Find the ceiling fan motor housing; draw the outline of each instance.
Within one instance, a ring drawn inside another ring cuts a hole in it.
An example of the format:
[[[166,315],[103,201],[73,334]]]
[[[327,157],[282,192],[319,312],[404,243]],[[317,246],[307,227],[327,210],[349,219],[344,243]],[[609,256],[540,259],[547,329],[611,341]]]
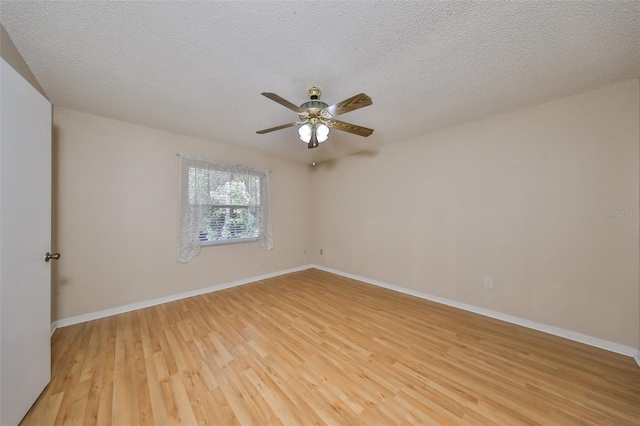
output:
[[[302,115],[306,115],[307,112],[309,117],[319,117],[324,109],[325,111],[328,106],[326,103],[318,100],[310,100],[300,105],[300,107],[303,111]]]
[[[300,105],[300,109],[304,111],[299,114],[302,121],[310,119],[323,117],[322,112],[324,110],[328,107],[328,104],[319,100],[322,93],[321,88],[315,86],[308,89],[308,93],[310,100]]]

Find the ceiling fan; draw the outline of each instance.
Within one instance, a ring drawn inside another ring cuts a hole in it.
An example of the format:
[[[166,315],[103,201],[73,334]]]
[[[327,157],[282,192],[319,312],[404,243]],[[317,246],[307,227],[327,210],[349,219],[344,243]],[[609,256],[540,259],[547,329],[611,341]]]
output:
[[[273,93],[265,92],[260,94],[298,113],[299,121],[294,122],[258,131],[256,133],[263,134],[278,130],[300,125],[298,131],[300,139],[307,144],[309,149],[318,147],[321,142],[327,141],[330,128],[366,137],[373,133],[373,129],[368,128],[333,119],[334,117],[371,105],[372,101],[368,95],[361,93],[330,106],[326,103],[319,100],[322,92],[319,87],[311,87],[308,91],[310,100],[298,106]]]

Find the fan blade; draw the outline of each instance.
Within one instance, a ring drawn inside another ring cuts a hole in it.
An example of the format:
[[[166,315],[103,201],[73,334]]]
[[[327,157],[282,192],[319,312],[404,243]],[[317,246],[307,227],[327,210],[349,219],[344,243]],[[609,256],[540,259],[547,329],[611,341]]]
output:
[[[370,97],[363,93],[359,94],[347,99],[328,107],[326,110],[334,116],[336,116],[359,109],[367,106],[372,105],[372,101]]]
[[[276,94],[267,92],[262,92],[261,94],[266,97],[292,110],[298,113],[303,111],[302,110],[299,106],[298,106],[288,101]]]
[[[334,124],[333,129],[339,130],[347,132],[361,136],[366,137],[370,136],[374,130],[372,129],[356,125],[337,120],[333,120]]]
[[[294,126],[295,126],[298,124],[295,122],[291,123],[290,123],[274,127],[266,129],[261,130],[256,132],[258,134],[263,134],[279,130]]]

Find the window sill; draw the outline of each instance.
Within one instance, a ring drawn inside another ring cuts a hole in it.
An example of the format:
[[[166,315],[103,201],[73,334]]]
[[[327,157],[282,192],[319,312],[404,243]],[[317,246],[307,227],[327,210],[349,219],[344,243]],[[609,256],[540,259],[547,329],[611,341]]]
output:
[[[222,245],[238,244],[242,243],[257,242],[259,238],[244,238],[230,239],[214,241],[201,241],[201,247],[217,246]]]

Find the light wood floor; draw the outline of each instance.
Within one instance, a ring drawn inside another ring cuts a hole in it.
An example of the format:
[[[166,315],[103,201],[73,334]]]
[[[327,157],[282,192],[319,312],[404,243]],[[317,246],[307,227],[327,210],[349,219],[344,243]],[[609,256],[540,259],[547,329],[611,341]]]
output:
[[[315,270],[310,270],[60,329],[52,336],[53,379],[21,424],[26,425],[243,424],[247,425],[368,424],[539,424],[548,425],[591,424],[640,424],[640,370],[633,359]]]

